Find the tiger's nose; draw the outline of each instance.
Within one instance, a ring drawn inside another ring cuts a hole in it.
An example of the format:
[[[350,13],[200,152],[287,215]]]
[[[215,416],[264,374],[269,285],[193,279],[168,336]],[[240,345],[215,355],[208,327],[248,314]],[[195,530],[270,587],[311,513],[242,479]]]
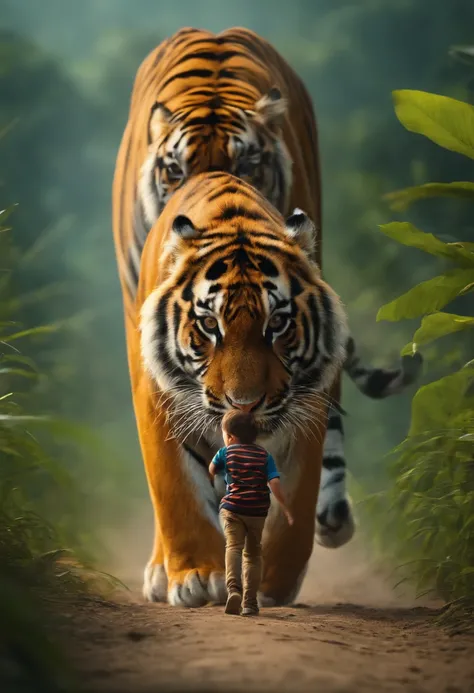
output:
[[[246,412],[250,412],[254,410],[260,406],[263,402],[265,398],[265,393],[257,399],[252,400],[240,398],[240,399],[230,397],[229,395],[226,395],[226,399],[232,407]]]

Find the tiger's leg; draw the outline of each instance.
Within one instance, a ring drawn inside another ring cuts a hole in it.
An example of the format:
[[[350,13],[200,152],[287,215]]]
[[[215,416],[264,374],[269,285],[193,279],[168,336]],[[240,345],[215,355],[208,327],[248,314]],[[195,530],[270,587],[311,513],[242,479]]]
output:
[[[155,532],[152,553],[144,571],[144,578],[142,591],[143,595],[148,601],[161,602],[167,602],[168,581],[165,566],[163,547],[159,521],[155,511],[154,516]],[[134,350],[137,348],[136,339],[137,330],[125,306],[125,324],[127,357],[132,389],[132,393],[134,389],[134,383],[138,382],[141,376],[141,372],[138,359]],[[138,411],[139,397],[133,397],[133,404],[135,413],[135,417],[138,425]]]
[[[355,522],[352,510],[351,500],[346,489],[346,465],[344,449],[344,436],[342,414],[333,406],[329,406],[328,423],[324,443],[320,489],[318,497],[316,513],[315,538],[318,543],[327,548],[337,548],[350,541],[355,531]],[[341,383],[340,377],[334,384],[330,392],[331,401],[340,403]]]
[[[150,493],[159,530],[156,535],[153,551],[145,577],[160,576],[163,564],[167,575],[167,600],[171,605],[197,607],[211,601],[223,603],[226,597],[224,573],[224,539],[215,510],[206,499],[206,494],[213,499],[213,491],[207,476],[193,466],[194,462],[186,451],[171,437],[164,409],[157,406],[157,397],[152,392],[148,379],[143,375],[134,391],[134,401],[140,441]],[[155,592],[147,590],[145,583],[144,592],[147,598],[152,597]],[[156,577],[156,588],[159,592],[158,577]]]
[[[163,602],[167,602],[168,584],[168,580],[164,562],[164,554],[161,533],[158,519],[155,515],[155,533],[153,549],[150,559],[145,568],[144,574],[143,595],[148,601]]]
[[[327,548],[337,548],[347,543],[353,537],[356,527],[355,519],[353,515],[351,499],[346,489],[346,463],[344,449],[344,439],[342,415],[335,408],[331,407],[328,418],[328,427],[325,440],[320,489],[317,504],[315,538],[318,543]]]
[[[315,516],[322,462],[322,443],[325,431],[325,422],[326,412],[315,426],[315,433],[308,438],[298,437],[284,456],[275,456],[277,460],[284,459],[279,468],[282,479],[282,485],[294,518],[294,524],[290,527],[278,504],[272,500],[272,506],[266,522],[263,539],[263,576],[259,598],[259,603],[261,607],[289,604],[297,597],[305,575],[314,544]]]
[[[144,597],[150,601],[167,602],[168,581],[165,568],[161,532],[158,519],[155,515],[155,538],[151,557],[145,569],[143,591]],[[207,471],[207,463],[212,457],[212,450],[202,435],[195,439],[190,441],[186,447],[189,453],[188,462],[191,473],[197,462]],[[223,476],[217,475],[214,481],[214,488],[206,493],[204,499],[208,506],[208,511],[218,513],[220,501],[225,491],[225,482]],[[207,483],[207,472],[197,481],[202,485]],[[199,473],[199,469],[194,469],[194,476]]]
[[[346,464],[344,448],[344,435],[342,415],[335,407],[330,407],[327,432],[325,440],[320,493],[318,499],[316,529],[316,542],[327,548],[338,548],[351,540],[356,528],[350,497],[346,490]],[[411,356],[404,356],[399,367],[395,369],[376,368],[362,364],[353,338],[349,337],[347,343],[347,356],[344,365],[344,370],[363,394],[374,399],[382,399],[402,392],[417,380],[422,370],[423,358],[418,352]],[[330,396],[340,404],[340,380],[333,388]]]

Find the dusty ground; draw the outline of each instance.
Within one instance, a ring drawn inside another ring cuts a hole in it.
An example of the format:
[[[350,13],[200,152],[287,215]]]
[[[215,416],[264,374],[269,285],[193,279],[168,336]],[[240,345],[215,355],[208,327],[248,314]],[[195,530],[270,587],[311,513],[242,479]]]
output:
[[[70,624],[65,626],[74,662],[81,672],[83,690],[88,692],[147,693],[166,691],[246,693],[269,691],[361,693],[374,691],[466,693],[474,691],[474,638],[464,635],[451,635],[432,623],[433,609],[414,601],[411,594],[395,594],[390,586],[393,582],[376,575],[355,545],[337,551],[317,550],[298,605],[292,608],[263,610],[257,619],[226,616],[219,606],[184,611],[141,602],[136,581],[132,593],[106,603],[86,601],[69,615]]]
[[[110,691],[128,693],[225,691],[231,693],[270,691],[361,693],[365,691],[390,691],[464,693],[474,690],[474,640],[463,636],[450,637],[427,623],[428,612],[424,609],[379,609],[347,604],[267,610],[255,620],[226,616],[216,607],[185,611],[154,605],[115,603],[100,607],[90,603],[83,606],[76,622],[75,662],[82,671],[83,691]]]

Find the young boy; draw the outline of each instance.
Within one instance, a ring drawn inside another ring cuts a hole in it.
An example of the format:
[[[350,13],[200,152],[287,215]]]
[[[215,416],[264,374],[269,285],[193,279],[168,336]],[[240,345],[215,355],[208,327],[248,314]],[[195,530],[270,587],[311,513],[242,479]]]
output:
[[[226,491],[220,505],[220,512],[223,519],[226,543],[225,563],[226,567],[226,583],[228,595],[225,611],[228,614],[239,614],[242,606],[242,615],[248,616],[258,615],[257,593],[260,585],[262,570],[261,539],[265,521],[270,505],[269,487],[282,508],[290,525],[293,525],[293,518],[286,504],[280,483],[279,475],[272,457],[268,452],[255,443],[258,430],[252,414],[238,410],[231,410],[223,417],[222,430],[225,446],[218,451],[209,466],[209,471],[212,481],[218,471],[225,471]],[[243,552],[243,579],[244,587],[242,604],[242,550]]]

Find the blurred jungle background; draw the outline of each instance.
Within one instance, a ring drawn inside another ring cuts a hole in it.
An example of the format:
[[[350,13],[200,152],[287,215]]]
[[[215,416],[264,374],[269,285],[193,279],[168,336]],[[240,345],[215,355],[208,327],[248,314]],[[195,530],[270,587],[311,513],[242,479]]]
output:
[[[425,199],[405,210],[384,197],[387,193],[426,182],[474,181],[472,161],[404,129],[395,115],[392,92],[401,89],[421,90],[473,103],[474,63],[459,47],[474,45],[474,4],[469,0],[278,0],[228,2],[207,0],[166,3],[162,0],[0,0],[0,209],[7,209],[1,220],[0,315],[0,624],[22,623],[11,648],[36,666],[20,634],[29,616],[13,612],[13,592],[35,594],[41,578],[75,582],[73,573],[52,567],[62,546],[71,549],[84,561],[99,568],[107,567],[107,530],[124,531],[149,501],[131,406],[124,343],[122,309],[111,232],[111,186],[115,157],[126,121],[133,78],[143,57],[164,38],[185,24],[217,31],[236,25],[250,27],[270,40],[303,78],[313,98],[317,114],[322,155],[325,274],[347,305],[352,329],[364,359],[379,365],[393,365],[419,325],[423,309],[404,322],[375,321],[380,306],[444,269],[443,261],[386,238],[377,225],[406,219],[445,242],[474,241],[472,199]],[[429,572],[416,563],[417,576],[427,588],[437,584],[446,600],[462,597],[473,580],[474,475],[471,419],[463,420],[463,449],[435,447],[439,457],[400,451],[392,461],[385,456],[405,438],[410,427],[411,403],[416,388],[384,402],[369,401],[345,378],[344,399],[351,488],[360,505],[361,524],[369,534],[388,498],[395,514],[391,536],[392,558],[428,560]],[[470,359],[468,333],[458,333],[422,348],[425,359],[422,385],[454,372]],[[455,565],[445,566],[445,557],[432,552],[435,536],[451,549]],[[473,316],[472,300],[466,295],[450,312]],[[408,496],[419,500],[415,509],[398,500]],[[34,416],[60,418],[63,423],[35,420]],[[40,560],[42,571],[23,569]],[[471,534],[460,538],[460,528],[467,524]],[[432,390],[426,401],[439,408]],[[463,464],[461,485],[456,465]],[[434,507],[441,509],[434,523]]]

